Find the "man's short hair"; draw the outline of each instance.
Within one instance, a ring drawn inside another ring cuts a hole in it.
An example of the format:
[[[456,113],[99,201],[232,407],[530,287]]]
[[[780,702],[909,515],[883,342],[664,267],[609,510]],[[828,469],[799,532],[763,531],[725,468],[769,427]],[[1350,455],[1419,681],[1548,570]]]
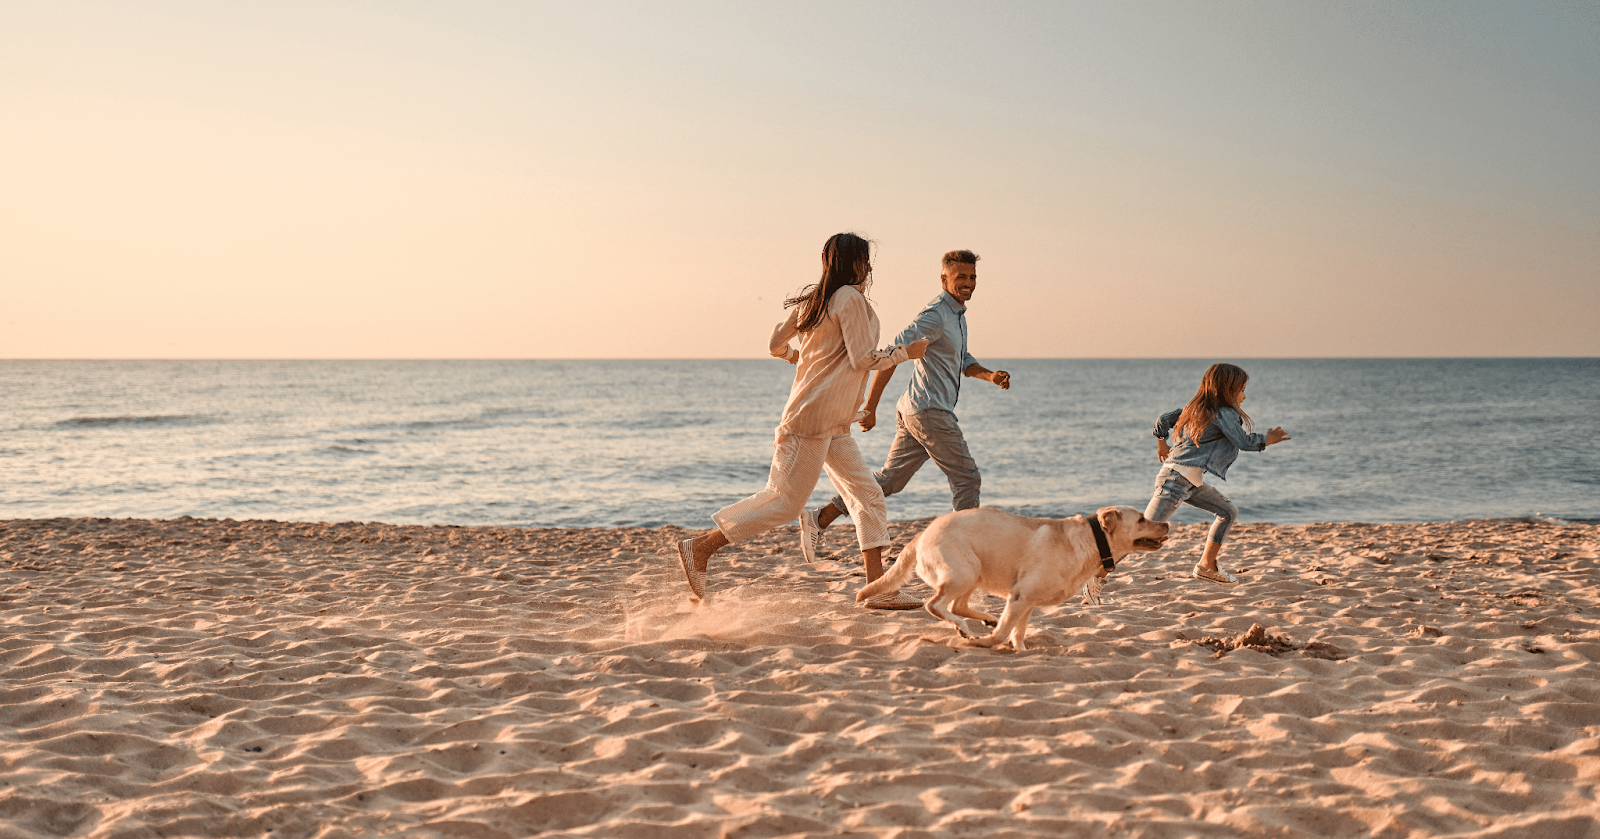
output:
[[[944,267],[959,263],[969,263],[974,264],[981,258],[970,250],[955,250],[948,252],[943,256],[942,263]]]

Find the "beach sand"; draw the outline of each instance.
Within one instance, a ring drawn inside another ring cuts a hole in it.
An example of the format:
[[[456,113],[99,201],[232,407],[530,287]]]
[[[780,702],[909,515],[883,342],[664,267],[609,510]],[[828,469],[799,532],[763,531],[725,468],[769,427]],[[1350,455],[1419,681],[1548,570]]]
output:
[[[1238,525],[1222,560],[1246,582],[1229,590],[1189,578],[1204,528],[1180,525],[1166,548],[1122,563],[1097,607],[1072,602],[1034,614],[1026,654],[974,648],[924,612],[865,612],[852,599],[863,580],[848,525],[827,531],[832,559],[804,564],[792,526],[723,552],[712,563],[710,603],[692,606],[671,545],[685,530],[509,529],[233,521],[64,519],[0,521],[0,837],[590,836],[595,837],[1520,837],[1600,839],[1600,527],[1514,520],[1424,524]],[[897,546],[926,523],[895,524]]]

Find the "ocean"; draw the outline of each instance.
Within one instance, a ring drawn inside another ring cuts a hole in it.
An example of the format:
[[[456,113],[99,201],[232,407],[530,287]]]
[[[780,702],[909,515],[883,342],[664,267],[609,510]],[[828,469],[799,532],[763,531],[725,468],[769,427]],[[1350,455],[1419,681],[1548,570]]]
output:
[[[779,360],[669,361],[0,361],[0,518],[179,517],[547,527],[708,526],[714,510],[763,488],[776,424],[795,368]],[[1260,453],[1244,452],[1219,487],[1240,507],[1242,520],[1285,524],[1324,521],[1406,522],[1518,517],[1600,520],[1600,455],[1590,446],[1600,428],[1600,359],[1234,359],[1252,375],[1245,407],[1261,430],[1281,424],[1294,439]],[[1068,516],[1109,504],[1146,505],[1157,466],[1151,427],[1157,414],[1185,403],[1210,360],[984,360],[1013,374],[1011,390],[965,379],[957,413],[983,473],[983,504],[1028,515]],[[949,510],[950,492],[942,474],[930,464],[887,506],[892,520],[924,519]],[[885,396],[877,430],[856,436],[869,463],[880,466],[893,434],[892,404],[909,377],[902,372]],[[1185,508],[1175,521],[1204,522],[1205,515]],[[825,477],[812,499],[818,505],[832,493]]]

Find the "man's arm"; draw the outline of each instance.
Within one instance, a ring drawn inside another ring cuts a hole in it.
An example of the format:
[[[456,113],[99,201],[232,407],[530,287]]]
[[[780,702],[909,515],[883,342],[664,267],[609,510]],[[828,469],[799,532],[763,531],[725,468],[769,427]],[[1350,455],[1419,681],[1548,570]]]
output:
[[[876,410],[882,394],[897,368],[892,367],[882,370],[874,371],[864,408],[864,416],[859,424],[863,432],[869,431],[876,425]]]
[[[931,342],[939,340],[944,335],[944,324],[939,308],[930,306],[922,311],[893,339],[892,344],[903,346],[920,339],[926,339]]]
[[[1005,390],[1009,390],[1010,377],[1007,371],[991,371],[975,362],[968,365],[963,372],[968,377],[984,379],[989,381]]]

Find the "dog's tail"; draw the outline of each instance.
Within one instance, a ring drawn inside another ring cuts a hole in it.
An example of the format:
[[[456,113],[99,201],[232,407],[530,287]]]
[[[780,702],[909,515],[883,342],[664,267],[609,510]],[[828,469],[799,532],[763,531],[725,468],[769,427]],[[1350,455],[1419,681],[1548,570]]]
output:
[[[909,578],[916,565],[916,550],[918,539],[914,539],[899,555],[892,567],[881,577],[862,588],[856,595],[856,601],[861,602],[876,596],[895,591],[902,587]]]

